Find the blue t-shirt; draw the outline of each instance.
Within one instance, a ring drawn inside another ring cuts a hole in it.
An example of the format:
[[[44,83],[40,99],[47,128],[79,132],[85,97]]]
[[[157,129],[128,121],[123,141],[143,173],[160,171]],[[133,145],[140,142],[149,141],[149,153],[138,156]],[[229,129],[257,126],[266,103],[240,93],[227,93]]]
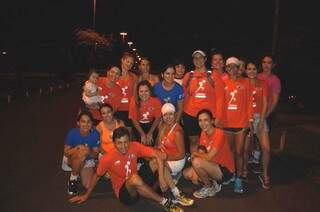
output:
[[[153,87],[153,91],[155,95],[159,98],[162,104],[167,103],[171,103],[175,106],[176,110],[178,109],[177,106],[178,101],[184,99],[184,92],[182,86],[175,82],[175,84],[172,89],[168,91],[163,88],[162,83],[163,82],[159,82]]]
[[[78,128],[74,128],[69,131],[65,140],[65,144],[73,148],[78,145],[81,144],[87,144],[87,146],[91,149],[100,145],[100,136],[99,132],[95,129],[91,129],[89,135],[85,136],[82,136],[80,133],[80,129]]]

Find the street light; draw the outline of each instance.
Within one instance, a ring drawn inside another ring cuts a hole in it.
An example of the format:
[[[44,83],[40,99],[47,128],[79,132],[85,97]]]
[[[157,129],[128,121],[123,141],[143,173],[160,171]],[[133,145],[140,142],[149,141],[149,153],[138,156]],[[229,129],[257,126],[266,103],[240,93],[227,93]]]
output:
[[[127,36],[127,32],[120,32],[120,34],[122,37],[122,44],[124,47],[125,36]]]
[[[129,45],[129,49],[133,44],[133,43],[134,42],[130,41],[126,43]]]
[[[95,26],[96,12],[96,0],[93,0],[93,30],[95,30]]]
[[[137,49],[135,48],[133,48],[132,51],[137,51]]]

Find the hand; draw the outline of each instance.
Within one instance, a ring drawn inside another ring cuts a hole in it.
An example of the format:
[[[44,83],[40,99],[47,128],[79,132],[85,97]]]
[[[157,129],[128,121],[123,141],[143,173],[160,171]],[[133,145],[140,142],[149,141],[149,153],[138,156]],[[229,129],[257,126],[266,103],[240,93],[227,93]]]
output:
[[[141,137],[141,143],[145,145],[147,145],[147,139],[145,134],[142,134]]]
[[[78,153],[85,155],[88,155],[90,150],[88,146],[83,144],[78,145],[76,146]]]
[[[146,141],[147,145],[151,145],[152,143],[153,137],[152,133],[148,133],[146,136]]]
[[[82,195],[78,196],[79,195],[75,196],[69,199],[69,202],[73,203],[77,203],[80,204],[84,202],[88,199],[88,195]]]
[[[156,151],[156,155],[162,160],[166,160],[167,158],[167,154],[164,152],[160,151]]]

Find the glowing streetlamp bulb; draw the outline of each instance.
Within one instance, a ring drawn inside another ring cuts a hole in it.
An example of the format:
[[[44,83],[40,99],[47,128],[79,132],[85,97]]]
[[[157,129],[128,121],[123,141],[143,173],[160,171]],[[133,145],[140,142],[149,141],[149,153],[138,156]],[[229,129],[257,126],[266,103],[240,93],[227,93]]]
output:
[[[137,49],[135,48],[133,48],[132,51],[137,51]]]

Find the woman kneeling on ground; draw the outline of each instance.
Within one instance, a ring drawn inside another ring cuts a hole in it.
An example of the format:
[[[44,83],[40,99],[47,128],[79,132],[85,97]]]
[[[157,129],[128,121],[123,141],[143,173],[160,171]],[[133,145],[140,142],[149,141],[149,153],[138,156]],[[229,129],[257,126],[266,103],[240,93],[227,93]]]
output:
[[[197,198],[204,198],[209,197],[214,195],[221,190],[221,184],[225,184],[229,182],[233,176],[235,170],[233,157],[231,152],[227,138],[223,130],[217,128],[213,125],[214,121],[213,115],[210,110],[203,109],[197,114],[199,125],[202,131],[200,137],[200,144],[198,147],[198,151],[192,154],[192,166],[184,170],[183,174],[186,179],[191,180],[195,184],[199,184],[200,180],[204,185],[202,188],[194,192],[193,195]]]

